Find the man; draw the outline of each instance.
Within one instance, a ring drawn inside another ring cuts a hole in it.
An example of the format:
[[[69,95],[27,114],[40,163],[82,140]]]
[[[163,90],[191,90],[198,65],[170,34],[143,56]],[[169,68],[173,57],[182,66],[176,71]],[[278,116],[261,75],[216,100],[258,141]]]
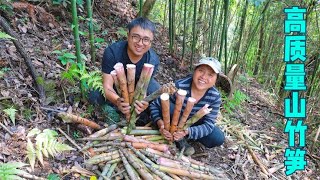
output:
[[[139,17],[130,22],[127,27],[128,29],[128,34],[127,41],[122,41],[114,43],[105,49],[103,57],[102,65],[103,79],[103,84],[106,100],[104,98],[101,94],[96,91],[89,93],[89,101],[95,104],[103,105],[103,104],[111,102],[114,106],[124,114],[128,113],[130,111],[130,107],[129,103],[125,103],[123,98],[118,95],[114,89],[114,82],[110,72],[115,69],[113,68],[116,63],[121,62],[125,68],[127,64],[136,64],[136,69],[135,82],[137,83],[139,79],[142,69],[144,63],[148,63],[154,65],[154,71],[147,90],[147,94],[150,94],[160,88],[159,84],[153,77],[157,70],[159,65],[159,58],[151,47],[152,42],[154,38],[155,30],[155,25],[149,20],[147,18]],[[145,110],[146,110],[149,105],[148,102],[142,101],[134,101],[135,111],[139,114]]]

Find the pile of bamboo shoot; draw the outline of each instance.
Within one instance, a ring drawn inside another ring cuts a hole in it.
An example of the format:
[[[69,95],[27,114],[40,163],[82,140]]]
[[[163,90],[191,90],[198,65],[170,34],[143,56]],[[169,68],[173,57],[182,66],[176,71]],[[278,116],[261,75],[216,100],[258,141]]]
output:
[[[188,97],[186,107],[182,110],[183,103],[187,93],[185,90],[179,89],[176,94],[176,100],[174,109],[172,117],[172,120],[170,120],[170,105],[169,94],[165,93],[164,93],[160,96],[161,102],[162,116],[164,123],[164,128],[168,131],[173,134],[175,131],[180,130],[185,130],[204,116],[210,113],[212,109],[213,108],[207,108],[210,106],[207,104],[205,105],[190,118],[188,120],[188,118],[193,107],[196,101],[196,99],[192,97]],[[181,111],[183,112],[181,116]]]
[[[91,157],[85,160],[85,164],[87,165],[87,169],[90,168],[99,176],[99,179],[160,179],[218,179],[225,178],[225,175],[220,171],[203,163],[182,155],[173,155],[170,153],[172,148],[164,138],[160,134],[158,130],[152,130],[151,127],[137,127],[128,134],[124,134],[127,130],[126,127],[122,129],[118,128],[117,125],[112,125],[107,128],[101,130],[85,138],[77,139],[79,141],[88,141],[85,147],[83,147],[82,151],[89,150]]]
[[[173,83],[169,83],[162,86],[160,89],[146,97],[145,98],[147,90],[154,68],[152,64],[145,63],[141,72],[140,77],[136,85],[135,84],[136,65],[132,64],[127,64],[126,69],[127,67],[127,77],[122,63],[117,63],[114,67],[115,70],[110,73],[112,75],[117,92],[119,96],[123,98],[125,102],[130,104],[131,108],[130,113],[125,115],[127,120],[129,124],[127,129],[128,133],[135,128],[135,124],[137,119],[137,115],[134,109],[133,103],[137,100],[139,101],[143,100],[149,102],[159,97],[162,93],[166,93],[173,94],[176,90],[176,89]]]

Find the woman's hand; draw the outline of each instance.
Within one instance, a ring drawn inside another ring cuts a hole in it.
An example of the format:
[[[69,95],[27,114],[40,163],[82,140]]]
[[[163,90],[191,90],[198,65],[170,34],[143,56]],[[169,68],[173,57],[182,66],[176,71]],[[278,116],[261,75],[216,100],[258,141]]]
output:
[[[167,130],[164,128],[164,124],[163,119],[162,121],[161,119],[157,121],[157,124],[159,128],[159,130],[161,134],[165,139],[169,141],[173,141],[173,137],[171,133]]]
[[[142,113],[142,112],[148,108],[149,104],[148,102],[144,101],[138,101],[136,100],[134,104],[135,108],[135,112],[138,114]]]
[[[187,135],[188,135],[188,130],[179,130],[173,133],[173,137],[175,141],[179,141],[180,140]]]

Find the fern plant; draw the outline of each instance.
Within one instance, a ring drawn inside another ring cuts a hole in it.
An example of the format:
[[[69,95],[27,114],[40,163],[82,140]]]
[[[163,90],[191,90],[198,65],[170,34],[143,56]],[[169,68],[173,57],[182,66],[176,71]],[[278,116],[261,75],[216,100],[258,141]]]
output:
[[[63,79],[66,79],[70,81],[71,82],[75,82],[78,80],[83,81],[86,83],[85,86],[87,89],[94,90],[99,90],[100,93],[104,95],[104,93],[102,81],[102,75],[100,71],[99,70],[95,70],[90,72],[89,73],[84,64],[80,66],[76,64],[72,64],[68,71],[64,72],[62,76]]]
[[[64,151],[74,150],[75,149],[65,144],[58,142],[57,139],[58,134],[55,130],[46,129],[41,132],[39,129],[35,128],[28,133],[27,138],[28,136],[27,149],[27,156],[29,160],[29,162],[33,171],[36,160],[37,158],[41,164],[44,165],[43,161],[43,156],[49,158],[49,154],[53,157],[60,153]],[[36,139],[35,147],[34,145],[30,139],[31,138],[35,136],[36,134],[35,141]]]
[[[18,168],[21,168],[26,165],[26,164],[19,162],[7,162],[9,163],[4,163],[0,164],[0,179],[3,180],[13,180],[11,179],[19,180],[24,178],[19,177],[18,174],[23,174],[28,173]]]
[[[15,108],[11,107],[3,110],[5,113],[10,119],[13,123],[15,126],[15,115],[17,110]]]

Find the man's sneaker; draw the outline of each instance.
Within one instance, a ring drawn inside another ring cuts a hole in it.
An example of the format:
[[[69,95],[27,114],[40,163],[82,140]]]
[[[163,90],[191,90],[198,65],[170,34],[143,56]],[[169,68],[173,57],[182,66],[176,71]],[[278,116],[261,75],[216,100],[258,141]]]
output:
[[[183,154],[186,156],[190,156],[194,154],[195,153],[195,149],[189,144],[185,138],[181,139],[183,140],[176,141],[176,145],[180,152],[183,148],[184,146],[185,148]]]

